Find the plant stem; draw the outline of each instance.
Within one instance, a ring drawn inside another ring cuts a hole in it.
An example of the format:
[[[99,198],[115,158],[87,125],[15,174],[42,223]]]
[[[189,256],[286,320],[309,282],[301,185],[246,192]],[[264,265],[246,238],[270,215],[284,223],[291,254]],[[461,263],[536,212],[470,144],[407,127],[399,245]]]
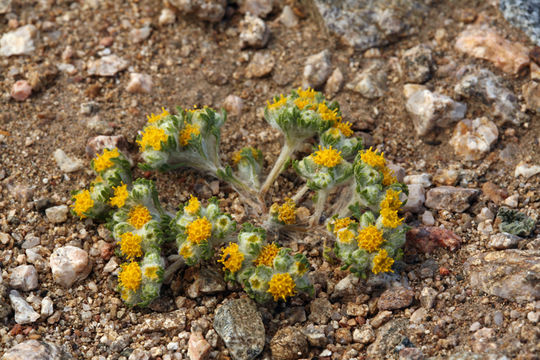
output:
[[[314,213],[310,221],[310,226],[313,226],[318,225],[319,221],[320,218],[325,204],[329,193],[329,189],[323,189],[318,191],[317,196],[317,201],[315,205]]]
[[[306,193],[309,189],[307,185],[308,184],[304,184],[292,198],[292,200],[296,203],[303,198]]]
[[[286,140],[285,143],[281,150],[280,154],[273,167],[271,171],[268,175],[265,181],[260,190],[260,194],[262,198],[266,194],[270,187],[272,185],[283,169],[283,166],[293,153],[297,150],[297,146],[290,146]]]

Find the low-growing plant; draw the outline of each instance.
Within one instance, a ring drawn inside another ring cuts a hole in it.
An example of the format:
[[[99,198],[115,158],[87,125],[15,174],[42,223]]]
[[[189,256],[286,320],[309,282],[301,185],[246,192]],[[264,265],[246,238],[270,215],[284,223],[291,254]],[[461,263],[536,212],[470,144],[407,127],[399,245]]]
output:
[[[267,176],[263,179],[263,153],[257,149],[247,146],[234,153],[231,164],[224,164],[220,155],[221,128],[226,120],[226,113],[207,108],[185,110],[178,107],[176,115],[164,110],[158,115],[151,115],[136,140],[144,163],[138,165],[143,170],[169,171],[183,167],[189,167],[227,182],[259,217],[256,221],[261,227],[248,223],[238,226],[229,214],[222,212],[217,198],[209,199],[205,205],[194,195],[174,213],[165,209],[160,203],[157,189],[152,181],[142,178],[133,181],[129,159],[117,149],[106,149],[90,163],[97,176],[88,189],[73,192],[72,213],[82,219],[86,217],[106,221],[118,246],[118,255],[125,259],[118,275],[118,290],[126,304],[144,306],[159,297],[163,280],[173,273],[181,263],[190,266],[215,260],[222,265],[225,279],[239,283],[247,293],[259,302],[285,300],[301,292],[312,294],[313,288],[308,277],[310,265],[306,257],[267,239],[267,232],[278,233],[318,227],[323,214],[336,214],[326,222],[327,230],[336,238],[334,252],[347,268],[360,276],[390,272],[395,259],[400,258],[407,228],[397,213],[406,199],[407,187],[396,181],[383,155],[370,149],[363,152],[361,140],[354,136],[350,123],[344,122],[337,102],[328,103],[322,94],[311,89],[296,89],[287,96],[281,95],[268,102],[264,114],[269,124],[283,134],[284,142],[280,155]],[[289,164],[306,182],[293,198],[287,198],[266,210],[265,195],[285,168]],[[309,190],[313,192],[314,208],[307,226],[297,222],[297,205]],[[177,250],[177,263],[166,265],[164,243],[173,243]],[[314,147],[312,153],[295,161],[292,156],[310,144]],[[336,193],[332,207],[327,207],[327,199]]]

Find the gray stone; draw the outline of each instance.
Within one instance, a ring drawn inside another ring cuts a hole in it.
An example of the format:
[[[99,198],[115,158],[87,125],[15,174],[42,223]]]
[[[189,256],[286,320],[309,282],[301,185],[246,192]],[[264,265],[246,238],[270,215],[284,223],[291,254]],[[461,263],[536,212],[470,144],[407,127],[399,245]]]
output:
[[[15,313],[15,322],[18,324],[27,324],[32,323],[38,320],[40,316],[25,300],[16,290],[11,290],[9,294],[9,298],[11,302],[11,305]]]
[[[491,236],[489,242],[487,246],[495,250],[502,250],[516,247],[521,239],[520,237],[512,234],[504,233],[498,233]]]
[[[499,133],[496,124],[485,117],[472,120],[468,119],[461,120],[456,126],[452,137],[449,142],[451,146],[453,146],[455,154],[468,161],[475,160],[479,160],[489,153],[493,144],[497,141]]]
[[[152,30],[149,26],[145,26],[141,28],[132,29],[129,33],[129,38],[131,42],[136,44],[142,42],[147,39],[150,35],[152,31]]]
[[[213,327],[223,340],[231,355],[236,360],[246,360],[253,359],[261,353],[265,344],[265,331],[261,316],[252,300],[244,298],[240,299],[230,300],[226,302],[216,310]]]
[[[413,175],[409,175],[404,177],[404,183],[407,184],[419,184],[426,188],[430,187],[432,184],[431,180],[432,176],[431,175],[426,173],[421,173],[423,174]]]
[[[54,224],[62,223],[66,221],[67,219],[68,214],[69,210],[67,206],[65,205],[60,205],[58,206],[50,207],[45,210],[46,218],[47,216],[48,221]]]
[[[126,86],[126,90],[131,93],[149,94],[152,91],[153,83],[151,75],[140,73],[130,73],[130,79],[128,85]]]
[[[202,21],[217,22],[221,21],[225,14],[227,2],[226,0],[167,0],[169,4],[176,8],[185,15],[193,14]]]
[[[113,352],[118,353],[122,352],[124,349],[128,347],[131,342],[131,336],[127,334],[123,334],[125,335],[118,336],[114,341],[113,340],[110,346],[110,350]]]
[[[195,281],[188,287],[187,291],[187,295],[192,298],[198,298],[202,295],[210,295],[225,291],[226,285],[223,279],[220,275],[218,271],[206,268],[201,270],[195,274]]]
[[[48,342],[33,340],[27,340],[14,346],[6,351],[0,360],[67,360],[72,359],[72,356],[65,352],[58,346],[52,343]]]
[[[47,317],[53,314],[54,310],[54,305],[52,299],[48,296],[47,296],[43,298],[41,302],[41,314],[43,317]]]
[[[301,357],[305,357],[308,352],[308,343],[304,334],[297,328],[289,326],[278,330],[270,342],[270,347],[272,354],[272,359],[281,360],[295,360]]]
[[[500,207],[497,213],[497,217],[500,218],[499,229],[503,232],[519,236],[527,236],[531,235],[534,230],[536,226],[536,221],[532,218],[521,212],[504,207]]]
[[[333,311],[333,307],[327,298],[317,298],[311,302],[309,306],[310,310],[310,315],[309,313],[308,319],[318,324],[324,325],[328,323]]]
[[[432,226],[435,224],[435,220],[432,212],[430,211],[425,211],[422,215],[421,219],[423,225]]]
[[[339,68],[335,68],[335,69],[327,80],[325,88],[325,95],[331,97],[335,96],[341,89],[343,85],[344,80],[344,76]]]
[[[375,99],[384,95],[387,89],[387,72],[383,65],[383,63],[379,61],[374,61],[369,64],[358,74],[355,77],[351,82],[346,85],[346,88],[359,94],[368,99]]]
[[[525,32],[533,42],[540,46],[540,0],[499,0],[499,7],[504,17],[509,23]]]
[[[410,319],[409,319],[411,323],[416,324],[421,324],[425,319],[427,315],[427,311],[424,307],[420,307],[411,315]]]
[[[514,173],[514,175],[517,179],[519,176],[523,176],[526,180],[527,179],[540,173],[540,165],[530,165],[523,161],[521,161],[516,167]]]
[[[136,334],[143,333],[165,332],[170,333],[178,333],[184,330],[186,326],[186,309],[179,309],[174,311],[165,313],[153,313],[147,314],[138,319],[137,324],[134,328],[132,333]]]
[[[83,162],[76,158],[71,158],[61,149],[56,149],[53,155],[56,162],[61,171],[65,173],[69,173],[77,171],[83,168],[84,166]]]
[[[348,275],[339,281],[334,287],[333,291],[331,295],[331,299],[334,300],[341,298],[356,297],[361,289],[358,285],[359,281],[358,277],[352,274],[348,274]]]
[[[405,0],[315,0],[306,2],[308,8],[322,29],[339,38],[341,42],[358,50],[364,50],[389,44],[394,42],[412,32],[414,26],[422,27],[422,17],[426,8],[421,2]]]
[[[33,40],[37,32],[36,26],[32,25],[26,25],[12,31],[4,33],[0,40],[0,56],[8,57],[14,55],[28,55],[34,52],[35,48]]]
[[[10,12],[11,10],[11,0],[0,0],[0,14],[4,14]]]
[[[22,249],[30,249],[40,244],[40,238],[31,234],[30,234],[25,237],[25,240],[21,246]]]
[[[404,52],[401,61],[403,70],[405,74],[405,81],[413,83],[424,83],[430,79],[434,69],[434,65],[431,48],[424,44],[420,44]]]
[[[297,17],[292,9],[289,5],[285,5],[278,19],[282,24],[289,28],[292,28],[297,26],[299,22],[298,18]]]
[[[244,103],[243,99],[238,96],[232,94],[227,96],[223,102],[222,106],[226,110],[228,115],[237,116],[241,114],[244,107]],[[219,191],[219,182],[217,182],[217,187],[218,191],[215,192],[216,196]],[[213,192],[214,193],[214,190],[212,190]]]
[[[428,310],[434,307],[434,306],[436,299],[437,294],[438,294],[436,290],[430,287],[424,287],[421,291],[420,295],[420,299],[419,299],[422,306],[424,308]]]
[[[441,186],[428,190],[425,205],[430,208],[440,210],[446,210],[456,212],[463,212],[469,208],[472,200],[481,192],[476,189],[460,188],[449,186]]]
[[[363,344],[368,344],[374,341],[375,339],[375,333],[372,327],[373,326],[367,325],[369,324],[365,324],[361,327],[355,329],[353,333],[353,338],[354,342],[360,343]]]
[[[106,121],[101,119],[100,115],[96,115],[92,117],[91,117],[86,124],[86,127],[90,130],[95,134],[108,135],[112,134],[114,131],[113,127]]]
[[[53,280],[57,283],[69,289],[74,283],[87,277],[91,271],[92,265],[87,252],[82,249],[72,246],[66,246],[55,249],[50,258],[50,265],[53,276]]]
[[[540,114],[540,84],[535,81],[531,81],[526,83],[522,86],[522,93],[526,103],[528,109],[537,113]]]
[[[12,270],[10,278],[10,286],[16,289],[23,291],[28,291],[36,289],[39,285],[38,278],[38,274],[35,267],[32,265],[21,265]]]
[[[325,49],[319,53],[309,56],[306,60],[306,64],[303,71],[303,84],[304,88],[310,87],[313,88],[318,88],[324,85],[324,84],[331,74],[332,70],[331,59],[331,54],[329,50]]]
[[[412,302],[414,298],[414,291],[403,287],[395,287],[387,290],[382,293],[378,300],[377,304],[378,310],[395,310],[405,308],[409,306]]]
[[[505,123],[519,124],[525,119],[525,115],[520,110],[520,106],[517,98],[514,93],[505,86],[503,78],[496,75],[487,69],[479,69],[473,66],[467,66],[460,69],[457,74],[458,81],[453,90],[458,94],[464,97],[472,100],[476,100],[484,104],[491,106],[491,114]]]
[[[247,78],[258,78],[263,77],[271,73],[274,67],[275,63],[275,59],[270,52],[256,52],[255,54],[246,68],[245,74]]]
[[[99,59],[89,61],[87,65],[87,71],[89,75],[94,75],[98,76],[111,77],[117,73],[127,68],[128,62],[121,58],[116,55],[106,55]]]
[[[372,327],[376,329],[380,327],[392,318],[392,312],[387,310],[383,311],[381,311],[377,313],[377,315],[370,320],[370,323]]]
[[[540,299],[540,270],[539,265],[540,255],[540,251],[536,250],[518,250],[512,249],[485,253],[472,256],[468,259],[464,265],[465,272],[468,276],[470,285],[489,294],[520,303],[526,303]]]
[[[467,108],[466,104],[454,101],[450,97],[436,93],[431,92],[430,90],[425,89],[416,92],[406,101],[406,109],[412,118],[416,133],[420,136],[426,135],[436,128],[443,128],[447,127],[453,123],[458,121],[464,117]]]
[[[240,46],[243,48],[247,47],[258,48],[262,48],[266,46],[270,37],[270,31],[268,27],[265,22],[261,19],[257,17],[250,14],[246,14],[245,18],[241,21],[240,26],[240,33],[239,37],[240,41]]]
[[[249,13],[252,15],[264,18],[270,13],[272,12],[274,0],[241,0],[237,2],[240,6],[239,10],[243,13]]]
[[[367,356],[374,359],[381,359],[385,358],[387,354],[392,354],[397,346],[406,338],[406,333],[408,322],[406,319],[395,319],[380,327],[377,331],[375,340],[367,349]]]
[[[409,184],[408,187],[409,194],[408,195],[406,204],[402,208],[403,211],[409,211],[415,213],[419,213],[423,209],[423,205],[425,201],[425,191],[424,187],[420,184]]]
[[[323,325],[318,325],[308,324],[303,330],[303,332],[310,344],[311,345],[317,347],[325,347],[328,342],[328,338],[325,334],[324,327]]]

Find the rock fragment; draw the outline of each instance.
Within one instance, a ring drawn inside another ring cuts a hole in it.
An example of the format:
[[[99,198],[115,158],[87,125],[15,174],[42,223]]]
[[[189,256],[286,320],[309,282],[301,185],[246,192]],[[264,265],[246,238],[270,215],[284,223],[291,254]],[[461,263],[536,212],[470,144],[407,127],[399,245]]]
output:
[[[451,231],[443,228],[429,226],[425,227],[417,228],[410,230],[407,234],[407,246],[415,248],[423,253],[429,253],[439,246],[446,247],[452,250],[457,249],[461,243],[461,238]]]
[[[434,67],[434,63],[430,47],[425,44],[420,44],[404,52],[401,59],[402,65],[405,75],[405,80],[412,83],[416,83],[423,84],[431,78]]]
[[[520,237],[515,235],[502,232],[504,233],[499,233],[491,236],[487,247],[497,250],[502,250],[516,247],[521,239]]]
[[[456,212],[463,212],[469,208],[471,201],[481,192],[476,189],[461,188],[449,186],[442,186],[431,189],[427,192],[426,206],[433,209],[442,210],[446,210]]]
[[[422,211],[425,200],[425,191],[424,187],[420,184],[409,184],[408,187],[409,193],[407,197],[407,202],[402,208],[403,211],[409,211],[413,213],[417,213]]]
[[[267,52],[256,52],[255,54],[246,68],[245,74],[247,78],[260,78],[265,76],[271,73],[273,69],[275,64],[275,60],[271,53]]]
[[[168,8],[163,8],[161,12],[159,17],[158,22],[161,25],[168,25],[172,24],[176,21],[176,17],[175,12]]]
[[[329,320],[333,310],[331,303],[325,298],[317,298],[310,303],[310,314],[308,317],[309,320],[314,322],[314,323],[323,325],[327,324]]]
[[[3,360],[67,360],[72,358],[69,354],[65,353],[60,347],[52,343],[34,340],[27,340],[20,343],[7,350],[1,358]]]
[[[272,358],[278,360],[294,360],[307,355],[308,351],[308,343],[306,337],[301,331],[294,327],[289,326],[278,330],[270,342],[270,347],[272,354]]]
[[[207,359],[211,350],[211,346],[204,338],[201,333],[197,332],[192,332],[189,339],[188,344],[188,355],[189,359],[194,360],[203,360]]]
[[[414,291],[403,287],[395,287],[387,290],[382,293],[377,302],[377,306],[379,310],[395,310],[405,308],[409,306],[412,302],[414,298]]]
[[[98,76],[111,77],[117,73],[127,68],[128,62],[122,58],[121,58],[116,55],[106,55],[99,59],[89,61],[87,65],[87,71],[89,75],[94,75]]]
[[[89,139],[85,150],[87,155],[93,158],[97,153],[102,153],[105,148],[110,149],[117,148],[125,151],[127,148],[127,141],[123,135],[109,136],[100,135]]]
[[[34,52],[35,49],[33,40],[37,32],[36,26],[32,25],[25,25],[13,31],[4,33],[0,40],[0,56],[4,56],[7,57],[15,55],[28,55]]]
[[[326,335],[324,330],[324,326],[318,325],[308,324],[303,330],[303,332],[311,346],[320,347],[324,347],[328,343],[328,339]]]
[[[225,0],[167,0],[168,3],[186,15],[193,14],[202,21],[219,22],[225,16],[227,1]]]
[[[540,173],[540,166],[538,165],[530,165],[522,161],[516,166],[515,170],[514,175],[516,178],[521,176],[527,179]]]
[[[444,95],[434,93],[426,89],[415,92],[406,102],[406,109],[412,118],[416,133],[420,136],[426,135],[437,127],[442,128],[446,127],[455,122],[463,118],[466,112],[467,107],[464,103],[457,102]]]
[[[265,330],[261,316],[252,300],[246,298],[229,300],[216,310],[213,327],[223,340],[233,359],[243,359],[250,360],[256,358],[263,350],[265,343]]]
[[[68,214],[69,210],[67,206],[65,205],[60,205],[58,206],[50,207],[45,210],[45,213],[47,218],[51,223],[56,224],[62,223],[66,221],[67,219]]]
[[[264,20],[250,14],[246,14],[246,15],[240,24],[240,33],[239,37],[240,41],[240,46],[243,48],[247,47],[258,48],[262,48],[266,46],[270,37],[270,31]]]
[[[468,161],[481,159],[490,152],[492,145],[497,141],[499,133],[496,124],[484,117],[472,120],[467,119],[462,120],[457,124],[450,142],[454,149],[455,154]]]
[[[56,162],[61,171],[65,173],[69,173],[77,171],[83,168],[83,164],[82,161],[76,158],[75,159],[71,158],[61,149],[56,149],[53,155]]]
[[[536,0],[499,0],[499,7],[505,19],[514,26],[520,29],[528,35],[531,40],[539,46],[540,46],[540,3]]]
[[[536,221],[522,212],[504,207],[500,207],[497,213],[497,217],[501,220],[499,224],[499,229],[503,232],[519,236],[527,236],[531,235],[534,230],[536,225]]]
[[[244,105],[243,99],[238,96],[234,95],[231,94],[226,97],[222,104],[223,108],[227,111],[228,115],[239,116],[242,112]]]
[[[344,77],[340,69],[336,68],[332,73],[328,79],[325,86],[325,94],[328,96],[332,97],[336,95],[341,89],[343,85]]]
[[[367,352],[368,358],[377,359],[381,359],[385,358],[387,354],[393,353],[395,348],[402,342],[407,333],[408,320],[404,319],[394,319],[384,325],[377,330],[375,341],[368,347]]]
[[[437,294],[438,294],[436,290],[430,287],[424,287],[421,291],[419,300],[423,308],[428,310],[434,307],[435,302]]]
[[[10,286],[15,289],[23,291],[28,291],[36,289],[39,285],[38,278],[38,274],[35,267],[32,265],[21,265],[13,269],[10,278]]]
[[[11,0],[0,0],[0,14],[4,14],[10,12],[11,10]]]
[[[25,80],[17,80],[13,85],[11,91],[11,97],[16,100],[19,101],[23,101],[25,100],[31,95],[32,91],[32,86]]]
[[[290,28],[296,27],[298,25],[299,21],[297,17],[292,9],[289,5],[285,5],[279,17],[278,16],[278,21],[280,22],[287,27]]]
[[[273,7],[274,3],[274,0],[240,0],[238,2],[240,6],[240,12],[245,13],[249,13],[256,16],[263,18],[272,12]]]
[[[351,82],[346,85],[346,88],[359,94],[368,99],[375,99],[383,96],[387,89],[387,73],[381,61],[373,61],[358,74],[355,77]]]
[[[332,70],[331,61],[331,54],[329,50],[325,49],[319,53],[309,56],[306,60],[306,64],[303,71],[303,87],[305,88],[309,87],[314,88],[318,88],[324,85],[326,81],[331,74]]]
[[[11,290],[9,294],[11,305],[15,313],[15,322],[18,324],[27,324],[32,323],[38,320],[40,316],[26,301],[16,290]]]
[[[50,265],[54,281],[66,288],[70,288],[75,282],[86,278],[91,271],[92,265],[87,252],[79,248],[69,245],[55,249],[50,258]]]
[[[151,92],[153,85],[152,78],[149,74],[135,73],[130,73],[130,79],[128,84],[126,90],[131,93],[136,93],[147,94]]]
[[[508,73],[517,74],[521,68],[529,65],[528,49],[522,44],[515,42],[511,42],[502,37],[496,30],[485,24],[474,24],[468,26],[465,30],[461,32],[456,40],[455,46],[456,50],[466,53],[471,56],[490,61],[497,67]]]
[[[136,28],[131,30],[128,35],[131,42],[136,44],[142,42],[147,39],[150,35],[152,31],[151,27],[147,26],[145,26],[141,28]]]
[[[526,103],[528,109],[536,113],[536,114],[540,114],[540,83],[535,81],[531,81],[526,83],[522,86],[522,93]]]
[[[353,340],[358,343],[364,344],[368,344],[374,341],[375,339],[375,333],[372,327],[373,326],[367,325],[369,324],[365,324],[361,327],[355,329],[353,333]]]

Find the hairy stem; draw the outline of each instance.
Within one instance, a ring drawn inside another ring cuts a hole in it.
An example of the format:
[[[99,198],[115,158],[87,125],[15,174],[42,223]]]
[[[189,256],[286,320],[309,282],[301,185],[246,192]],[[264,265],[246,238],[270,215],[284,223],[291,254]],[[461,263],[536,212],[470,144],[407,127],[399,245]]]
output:
[[[317,200],[315,206],[314,213],[310,221],[310,226],[313,226],[318,225],[321,216],[329,193],[329,189],[323,189],[318,191],[317,196]]]
[[[296,203],[302,199],[305,195],[309,189],[307,185],[308,184],[304,184],[292,198],[292,200]]]
[[[297,150],[297,146],[293,146],[289,145],[286,141],[277,160],[276,161],[271,171],[268,175],[265,181],[260,190],[261,197],[265,195],[276,179],[283,170],[283,166],[293,153]]]

